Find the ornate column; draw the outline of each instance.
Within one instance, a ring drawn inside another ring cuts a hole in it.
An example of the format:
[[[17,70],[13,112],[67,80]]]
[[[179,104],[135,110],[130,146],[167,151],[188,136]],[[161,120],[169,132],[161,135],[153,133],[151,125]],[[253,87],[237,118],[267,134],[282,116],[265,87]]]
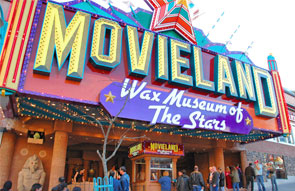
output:
[[[241,162],[241,169],[243,173],[245,172],[245,168],[246,168],[248,164],[247,159],[246,151],[242,151],[240,152]],[[243,181],[243,185],[246,185],[246,180],[245,176],[243,176],[243,180],[241,181]]]
[[[54,124],[54,129],[55,133],[53,149],[52,156],[51,167],[49,181],[49,189],[47,190],[50,190],[55,186],[58,184],[58,178],[64,175],[66,159],[67,148],[68,140],[68,132],[72,132],[72,128],[73,124],[65,121],[56,120]]]
[[[70,182],[72,178],[74,166],[73,164],[68,163],[68,171],[67,176],[68,174],[67,178],[67,182]]]
[[[66,161],[67,146],[68,142],[68,133],[64,131],[56,131],[55,134],[53,150],[51,166],[49,182],[49,190],[50,190],[55,186],[58,184],[58,178],[62,176],[64,176],[65,165]]]
[[[134,183],[136,182],[136,175],[135,170],[136,172],[136,167],[135,160],[132,160],[132,171],[131,178],[131,182]]]
[[[4,186],[2,185],[6,182],[5,181],[9,180],[11,165],[12,159],[13,157],[15,144],[16,140],[16,136],[14,133],[10,132],[4,132],[3,135],[2,139],[2,143],[0,147],[0,186]]]
[[[149,183],[150,185],[151,173],[150,167],[151,163],[150,165],[151,159],[151,157],[147,157],[143,158],[145,159],[145,165],[146,163],[145,167],[145,171],[146,175],[145,180],[146,188],[147,190]]]
[[[215,164],[216,168],[217,168],[221,167],[223,170],[223,171],[225,170],[224,163],[224,157],[223,148],[221,147],[217,147],[215,148],[214,149]]]
[[[89,161],[88,160],[84,160],[83,163],[83,167],[85,170],[84,177],[86,182],[87,180],[88,182],[88,175],[89,165]]]
[[[172,169],[173,167],[172,175],[172,179],[176,179],[177,177],[177,161],[178,159],[177,158],[173,158],[172,161]]]

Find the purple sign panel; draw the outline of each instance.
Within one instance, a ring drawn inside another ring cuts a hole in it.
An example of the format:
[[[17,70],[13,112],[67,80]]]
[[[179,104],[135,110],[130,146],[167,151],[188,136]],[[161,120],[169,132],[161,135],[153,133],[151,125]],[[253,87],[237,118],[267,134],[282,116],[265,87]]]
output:
[[[132,81],[130,79],[126,78],[123,83],[117,82],[112,83],[101,91],[100,96],[100,101],[112,116],[117,116],[121,118],[125,118],[150,122],[151,125],[159,123],[173,125],[188,129],[203,129],[242,134],[248,134],[253,127],[253,123],[252,118],[246,110],[242,108],[240,102],[236,106],[210,101],[191,96],[185,96],[183,90],[173,89],[169,92],[166,92],[147,88],[147,83],[145,82],[140,83],[136,80]]]

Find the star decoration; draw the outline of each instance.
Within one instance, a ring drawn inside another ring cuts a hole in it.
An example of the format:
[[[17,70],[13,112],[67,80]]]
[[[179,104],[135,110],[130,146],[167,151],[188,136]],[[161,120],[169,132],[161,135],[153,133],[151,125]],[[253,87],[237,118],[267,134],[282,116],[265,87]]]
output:
[[[250,120],[248,116],[245,120],[246,121],[246,125],[251,125],[251,118]]]
[[[111,91],[110,90],[108,94],[104,94],[104,95],[106,98],[106,102],[110,102],[114,103],[114,98],[117,96],[112,95]]]
[[[187,0],[145,0],[147,3],[154,11],[152,19],[150,26],[150,30],[155,31],[166,31],[175,29],[174,30],[176,31],[182,36],[189,41],[194,44],[197,44],[192,23],[189,12]]]

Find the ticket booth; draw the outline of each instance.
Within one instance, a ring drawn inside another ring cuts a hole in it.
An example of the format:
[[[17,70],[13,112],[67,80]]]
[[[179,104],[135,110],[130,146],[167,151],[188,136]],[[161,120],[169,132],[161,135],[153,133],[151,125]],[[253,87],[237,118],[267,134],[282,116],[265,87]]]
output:
[[[129,156],[132,161],[132,175],[131,179],[132,185],[133,190],[142,191],[147,190],[160,191],[161,187],[158,181],[163,175],[165,171],[167,175],[167,171],[172,180],[175,180],[177,176],[177,171],[176,164],[179,157],[184,155],[184,148],[182,144],[170,143],[164,143],[148,141],[144,141],[144,142],[134,145],[129,148]]]

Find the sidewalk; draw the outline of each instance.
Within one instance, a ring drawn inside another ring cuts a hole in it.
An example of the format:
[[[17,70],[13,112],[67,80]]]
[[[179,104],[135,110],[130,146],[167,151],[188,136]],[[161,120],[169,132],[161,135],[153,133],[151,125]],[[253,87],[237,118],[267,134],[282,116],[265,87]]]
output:
[[[288,179],[277,179],[277,182],[279,191],[294,191],[295,189],[295,176],[288,176]],[[267,182],[264,183],[266,188],[266,191],[272,191],[272,188],[270,179],[267,179]],[[254,190],[257,191],[258,191],[257,183],[255,181],[254,186]]]
[[[277,179],[278,189],[280,191],[295,191],[295,176],[288,176],[288,179]],[[266,190],[267,191],[272,191],[272,188],[270,179],[267,179],[267,182],[264,182],[264,183]],[[259,191],[258,188],[257,184],[258,183],[254,182],[254,191]],[[240,191],[246,191],[246,189],[240,189]],[[232,189],[228,189],[228,191],[232,191]]]

